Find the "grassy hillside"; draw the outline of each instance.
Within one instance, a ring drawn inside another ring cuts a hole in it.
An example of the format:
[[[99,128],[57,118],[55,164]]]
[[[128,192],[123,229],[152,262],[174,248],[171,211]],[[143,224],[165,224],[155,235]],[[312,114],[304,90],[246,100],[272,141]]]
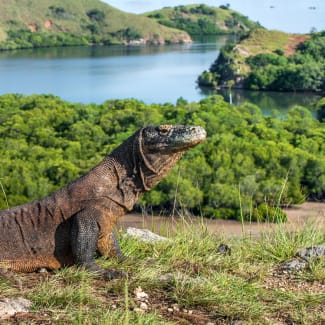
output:
[[[244,32],[251,30],[259,24],[253,22],[246,17],[235,11],[231,10],[226,6],[220,6],[219,8],[207,6],[203,4],[197,5],[178,6],[171,8],[170,6],[162,9],[147,13],[146,16],[157,20],[160,24],[184,30],[193,35],[201,35],[222,34]]]
[[[288,56],[294,53],[294,51],[298,44],[304,41],[309,37],[308,35],[292,34],[274,30],[257,29],[252,32],[249,37],[242,40],[236,47],[237,53],[247,56],[256,55],[262,53],[271,53],[279,49],[283,50]]]
[[[0,48],[5,49],[25,47],[30,47],[60,45],[75,45],[74,43],[86,44],[89,43],[125,43],[137,40],[156,43],[189,41],[190,39],[186,33],[162,26],[152,20],[145,17],[123,12],[100,1],[96,0],[44,0],[40,1],[34,0],[0,0]]]
[[[274,30],[257,29],[252,32],[249,37],[245,38],[234,47],[234,60],[236,65],[236,69],[242,74],[248,73],[251,70],[246,60],[249,57],[264,53],[272,53],[276,51],[282,51],[285,55],[293,54],[299,42],[302,42],[309,37],[306,35],[296,35]]]
[[[200,76],[198,80],[200,86],[213,87],[231,87],[244,88],[256,90],[291,91],[325,91],[325,32],[314,33],[310,35],[290,34],[278,31],[269,31],[262,29],[255,29],[247,37],[243,39],[237,44],[228,44],[220,51],[220,55],[212,65],[209,71],[204,71]]]

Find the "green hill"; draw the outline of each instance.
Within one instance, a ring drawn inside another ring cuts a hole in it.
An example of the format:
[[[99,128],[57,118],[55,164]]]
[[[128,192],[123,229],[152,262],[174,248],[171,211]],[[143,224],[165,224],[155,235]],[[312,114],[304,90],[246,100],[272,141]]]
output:
[[[187,33],[160,25],[147,17],[126,13],[97,0],[0,0],[0,49],[9,49],[48,46],[74,45],[96,43],[110,44],[115,43],[148,43],[163,44],[167,42],[186,42],[191,40]]]
[[[255,29],[250,33],[248,37],[243,38],[238,44],[229,44],[222,48],[218,57],[212,65],[209,71],[204,71],[199,77],[198,82],[201,87],[230,87],[243,88],[255,90],[290,91],[325,91],[325,75],[324,71],[325,63],[325,31],[309,35],[293,34],[289,34],[278,31],[269,31],[262,29]]]
[[[162,9],[146,13],[146,16],[154,19],[163,25],[183,30],[192,35],[209,35],[218,34],[239,33],[246,32],[258,26],[258,23],[253,22],[246,17],[235,11],[231,10],[226,6],[221,6],[218,8],[209,6],[202,4],[194,4],[196,5],[179,6],[171,8],[172,7],[166,7]]]

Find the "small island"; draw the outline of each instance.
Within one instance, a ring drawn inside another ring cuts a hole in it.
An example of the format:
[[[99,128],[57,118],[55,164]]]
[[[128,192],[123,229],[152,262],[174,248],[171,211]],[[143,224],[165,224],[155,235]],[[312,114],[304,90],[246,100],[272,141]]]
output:
[[[253,90],[292,91],[305,91],[324,92],[325,88],[325,31],[303,35],[299,34],[290,34],[278,31],[271,31],[260,28],[256,28],[236,44],[228,44],[222,48],[218,57],[208,71],[204,71],[198,78],[198,84],[200,87],[213,88],[241,88]]]

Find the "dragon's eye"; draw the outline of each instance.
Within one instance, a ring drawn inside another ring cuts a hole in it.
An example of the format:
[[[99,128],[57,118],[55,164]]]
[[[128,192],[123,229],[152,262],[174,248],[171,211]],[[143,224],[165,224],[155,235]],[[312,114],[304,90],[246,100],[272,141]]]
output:
[[[169,130],[163,129],[161,131],[160,129],[160,134],[165,135],[169,132],[167,131]]]
[[[169,131],[171,128],[171,126],[169,125],[161,125],[159,128],[159,133],[162,135],[167,135]]]

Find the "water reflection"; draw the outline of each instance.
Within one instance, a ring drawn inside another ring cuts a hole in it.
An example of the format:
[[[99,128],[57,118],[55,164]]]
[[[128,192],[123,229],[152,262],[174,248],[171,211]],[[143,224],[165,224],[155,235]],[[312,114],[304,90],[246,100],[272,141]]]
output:
[[[281,92],[265,91],[252,91],[248,90],[232,89],[231,94],[232,101],[234,105],[239,106],[247,102],[256,105],[262,109],[263,114],[268,115],[274,115],[275,111],[280,111],[283,115],[294,106],[298,105],[306,107],[313,111],[314,104],[322,97],[314,93]],[[225,89],[216,91],[212,90],[202,89],[201,92],[206,96],[214,94],[219,94],[224,97],[225,101],[230,102],[230,94],[229,90]]]
[[[148,46],[144,45],[134,46],[115,45],[105,46],[83,46],[61,47],[30,49],[6,51],[0,51],[0,59],[53,59],[90,58],[97,58],[123,56],[130,56],[171,53],[176,52],[182,52],[203,53],[215,51],[217,58],[218,50],[227,42],[235,40],[236,36],[230,35],[222,35],[220,36],[215,36],[193,37],[194,42],[189,44],[174,44],[162,46],[156,45]]]

